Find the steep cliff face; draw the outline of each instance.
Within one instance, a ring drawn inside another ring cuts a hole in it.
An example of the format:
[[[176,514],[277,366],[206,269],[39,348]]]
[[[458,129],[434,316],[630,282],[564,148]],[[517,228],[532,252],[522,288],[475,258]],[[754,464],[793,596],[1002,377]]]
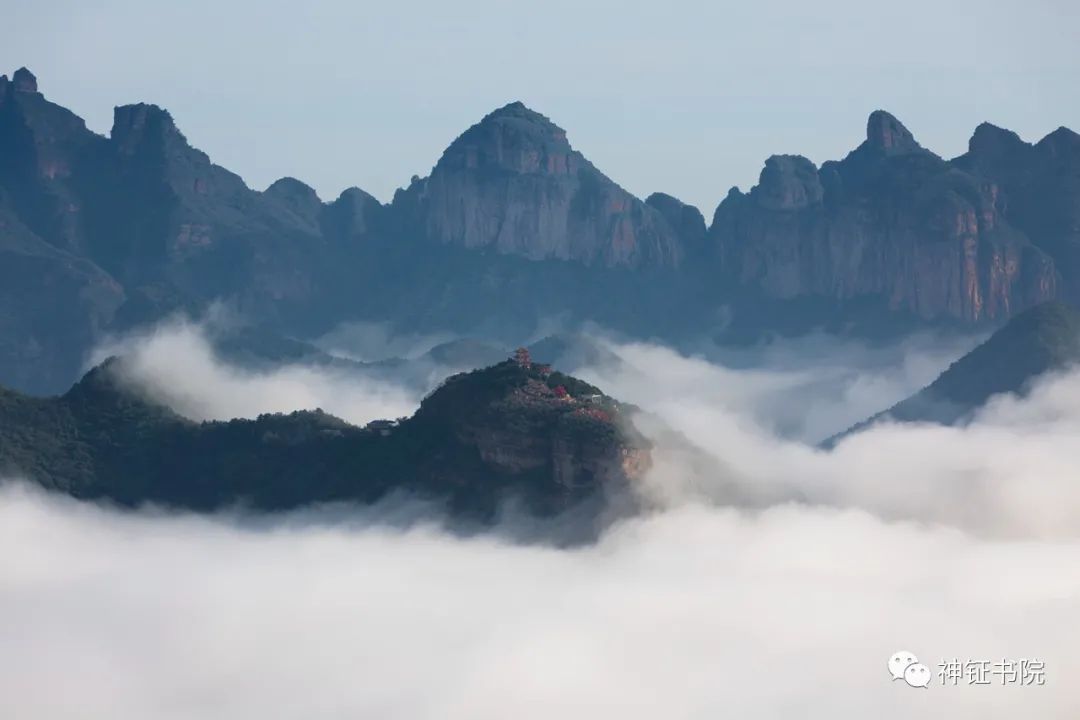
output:
[[[606,488],[624,488],[642,476],[649,466],[648,443],[631,425],[626,408],[591,385],[526,360],[506,360],[487,369],[453,376],[422,404],[412,422],[424,432],[451,437],[456,446],[475,449],[484,465],[499,474],[519,478],[519,490],[544,505],[554,500],[562,505]],[[543,496],[535,496],[535,489],[553,482]]]
[[[1061,274],[1063,295],[1074,301],[1080,300],[1080,135],[1062,126],[1034,145],[1022,141],[1015,133],[984,123],[977,128],[969,143],[969,152],[955,161],[955,166],[989,179],[994,185],[997,203],[1013,226],[1021,230],[1037,245],[1053,258]]]
[[[716,211],[710,232],[723,277],[772,298],[822,297],[842,301],[868,297],[883,297],[890,308],[928,319],[952,318],[969,322],[996,321],[1057,294],[1059,277],[1053,258],[1010,223],[1002,209],[999,186],[981,175],[966,172],[922,148],[898,120],[879,110],[868,119],[866,140],[842,161],[825,163],[819,170],[809,160],[796,156],[774,156],[767,161],[758,184],[746,195],[734,189]]]
[[[319,222],[323,207],[314,192],[296,180],[283,179],[261,194],[247,187],[238,176],[212,163],[204,153],[191,147],[166,110],[150,105],[140,104],[116,108],[110,140],[114,184],[101,199],[104,210],[95,229],[101,243],[92,256],[127,285],[141,288],[151,301],[158,288],[165,286],[190,303],[212,297],[233,297],[256,314],[273,316],[275,303],[300,305],[317,301],[319,275],[326,261]]]
[[[670,195],[657,192],[646,197],[645,204],[659,212],[675,231],[681,245],[683,257],[687,260],[698,260],[705,250],[707,234],[707,226],[703,215],[696,207],[689,205]]]
[[[365,239],[383,207],[359,190],[347,191],[338,202],[325,206],[308,186],[287,177],[260,194],[190,145],[166,110],[145,103],[116,107],[109,138],[90,132],[80,118],[43,97],[34,75],[24,68],[0,80],[0,251],[8,281],[0,291],[0,377],[18,387],[39,392],[55,391],[68,384],[100,332],[158,319],[177,309],[197,311],[216,299],[228,300],[253,319],[300,327],[340,305],[355,247]]]
[[[616,185],[569,145],[565,131],[517,101],[491,113],[456,139],[446,150],[428,178],[416,180],[396,196],[392,207],[407,218],[404,222],[435,241],[473,248],[491,247],[501,253],[520,255],[535,260],[555,258],[611,267],[678,267],[682,254],[677,235],[660,214]]]
[[[15,214],[26,229],[56,247],[69,252],[82,252],[86,244],[85,218],[86,208],[79,191],[80,184],[87,182],[106,151],[104,139],[88,131],[83,120],[64,108],[47,101],[39,91],[36,78],[25,68],[20,68],[9,82],[5,75],[0,81],[0,185],[5,192],[7,207]]]
[[[68,383],[80,371],[85,351],[110,323],[117,310],[125,300],[124,290],[114,279],[91,262],[46,242],[29,230],[6,205],[4,192],[0,189],[0,376],[17,387],[40,393]]]
[[[89,132],[80,118],[42,98],[34,75],[22,67],[9,79],[0,75],[0,378],[21,388],[39,392],[66,385],[80,368],[85,350],[102,329],[108,326],[126,298],[122,286],[86,256],[85,205],[75,187],[104,150],[105,141]]]

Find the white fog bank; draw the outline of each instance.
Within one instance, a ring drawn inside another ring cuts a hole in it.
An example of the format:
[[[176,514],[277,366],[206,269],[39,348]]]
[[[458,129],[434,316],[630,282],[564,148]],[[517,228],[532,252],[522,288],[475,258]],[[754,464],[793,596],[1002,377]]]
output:
[[[583,372],[612,396],[639,404],[651,416],[639,420],[656,441],[655,466],[641,487],[658,509],[610,527],[595,545],[568,549],[504,542],[498,534],[466,538],[444,532],[436,522],[396,529],[366,509],[342,523],[341,514],[312,511],[255,523],[243,517],[124,513],[8,484],[0,489],[0,713],[20,718],[186,719],[371,718],[414,720],[734,718],[772,720],[1072,718],[1080,714],[1080,522],[1080,372],[1047,377],[1024,399],[999,397],[963,428],[882,425],[846,440],[829,453],[800,441],[847,420],[852,402],[888,406],[922,384],[948,357],[861,366],[850,353],[819,364],[850,369],[821,384],[790,361],[754,370],[726,368],[651,345],[611,345],[621,363]],[[300,366],[260,372],[235,368],[212,356],[197,328],[179,326],[134,343],[133,382],[190,415],[225,417],[319,406],[353,420],[408,414],[418,399],[392,384]],[[1045,686],[942,686],[936,675],[927,690],[890,680],[885,661],[897,650],[912,651],[936,673],[941,660],[1039,659],[1045,663]],[[815,414],[801,426],[792,406]]]
[[[406,531],[313,524],[258,531],[242,529],[228,519],[124,515],[15,488],[0,495],[0,697],[18,718],[216,719],[301,717],[472,720],[515,718],[821,718],[1074,718],[1078,699],[1072,679],[1080,672],[1080,543],[978,540],[952,529],[883,521],[867,513],[781,505],[757,514],[693,504],[614,527],[596,546],[570,550],[508,545],[486,538],[460,539],[422,528]],[[885,660],[899,648],[913,651],[934,670],[941,659],[1041,658],[1047,668],[1045,686],[995,686],[911,688],[889,679]]]

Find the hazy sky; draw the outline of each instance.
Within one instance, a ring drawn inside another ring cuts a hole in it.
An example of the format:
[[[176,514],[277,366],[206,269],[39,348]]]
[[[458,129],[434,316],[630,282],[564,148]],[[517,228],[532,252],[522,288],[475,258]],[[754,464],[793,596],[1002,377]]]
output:
[[[45,96],[78,112],[95,131],[108,132],[114,105],[146,100],[168,108],[190,141],[261,190],[279,176],[293,175],[313,185],[325,200],[354,184],[386,200],[414,174],[426,175],[451,139],[492,109],[518,98],[567,129],[572,144],[615,180],[639,196],[661,189],[700,206],[708,217],[731,185],[751,186],[768,154],[803,153],[816,162],[841,157],[862,139],[866,115],[879,106],[899,116],[922,143],[946,157],[962,153],[975,125],[986,119],[1035,140],[1061,125],[1080,128],[1080,9],[1071,0],[871,3],[861,0],[727,2],[686,0],[644,3],[573,0],[432,2],[198,0],[176,3],[118,0],[0,0],[0,73],[26,65],[36,73]]]

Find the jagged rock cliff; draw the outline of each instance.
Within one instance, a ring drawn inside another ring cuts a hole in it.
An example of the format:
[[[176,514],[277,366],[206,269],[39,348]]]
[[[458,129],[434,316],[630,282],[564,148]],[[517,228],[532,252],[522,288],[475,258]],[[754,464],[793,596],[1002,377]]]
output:
[[[1074,302],[1080,301],[1080,135],[1064,127],[1059,128],[1034,144],[1024,142],[1013,132],[983,122],[976,130],[969,143],[969,152],[955,161],[954,166],[988,179],[995,193],[995,203],[1013,227],[1020,229],[1028,238],[1053,259],[1060,272],[1062,295]]]
[[[770,298],[791,299],[821,297],[843,301],[869,297],[883,298],[891,309],[905,311],[925,319],[952,318],[968,322],[995,321],[1056,295],[1060,278],[1053,256],[1011,223],[1001,196],[1001,188],[991,179],[965,171],[922,148],[897,118],[878,110],[868,119],[866,141],[841,161],[824,163],[820,169],[802,156],[773,156],[766,162],[758,185],[745,194],[734,189],[717,209],[710,232],[723,278]]]
[[[571,329],[588,320],[632,336],[678,339],[758,337],[764,331],[801,332],[820,325],[886,334],[929,321],[993,325],[1044,299],[1080,297],[1080,137],[1063,127],[1033,145],[1004,130],[982,124],[963,157],[948,162],[921,147],[897,119],[879,110],[868,119],[865,141],[845,158],[818,166],[799,156],[772,156],[749,193],[733,190],[717,209],[708,231],[699,211],[659,192],[643,203],[616,185],[572,147],[560,127],[517,102],[492,112],[452,142],[427,178],[416,179],[387,206],[355,187],[326,204],[303,181],[284,177],[260,193],[189,144],[167,110],[143,103],[116,108],[109,138],[89,132],[81,118],[44,98],[34,75],[24,68],[0,84],[0,380],[37,393],[57,392],[71,383],[97,338],[182,311],[198,314],[216,301],[226,301],[246,319],[280,335],[311,338],[352,319],[387,322],[406,332],[451,330],[517,344],[554,317]]]
[[[472,248],[490,247],[501,253],[514,254],[536,260],[553,258],[607,266],[678,267],[682,254],[677,234],[659,213],[616,185],[569,145],[565,132],[546,118],[516,101],[491,113],[456,139],[446,150],[428,178],[415,180],[394,198],[393,208],[407,217],[406,222],[436,241]]]

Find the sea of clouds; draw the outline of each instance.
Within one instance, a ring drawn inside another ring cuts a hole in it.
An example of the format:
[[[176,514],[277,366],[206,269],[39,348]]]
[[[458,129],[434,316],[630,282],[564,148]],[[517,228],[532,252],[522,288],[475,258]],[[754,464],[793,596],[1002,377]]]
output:
[[[812,444],[893,403],[927,383],[976,339],[947,345],[917,339],[884,351],[822,339],[813,347],[776,343],[749,363],[685,356],[656,345],[607,342],[620,361],[578,371],[610,394],[642,407],[641,427],[656,440],[655,467],[640,488],[656,509],[613,525],[595,544],[570,548],[507,541],[502,533],[465,537],[446,532],[437,520],[401,525],[381,521],[386,508],[358,509],[348,517],[309,511],[273,519],[122,511],[43,494],[17,482],[0,490],[0,708],[18,718],[501,718],[951,718],[1076,717],[1080,709],[1080,570],[1080,372],[1044,378],[1027,398],[996,398],[964,428],[879,425],[822,452]],[[199,325],[181,321],[127,343],[131,382],[192,418],[224,418],[318,406],[356,422],[408,414],[419,400],[417,390],[354,372],[302,366],[249,372],[217,359]],[[939,661],[1039,658],[1046,664],[1046,685],[910,687],[890,678],[885,662],[897,650],[911,650],[936,673]]]

